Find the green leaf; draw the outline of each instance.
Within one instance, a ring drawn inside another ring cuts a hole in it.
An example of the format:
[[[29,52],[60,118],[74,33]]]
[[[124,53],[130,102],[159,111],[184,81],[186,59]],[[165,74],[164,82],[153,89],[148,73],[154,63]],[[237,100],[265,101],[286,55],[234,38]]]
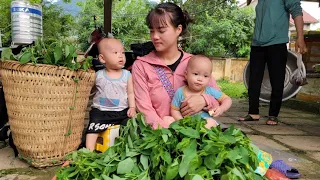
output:
[[[139,116],[137,116],[137,120],[139,120],[139,122],[141,122],[141,124],[143,124],[144,127],[147,127],[146,123],[145,123],[144,115],[142,113],[139,114]],[[150,127],[148,126],[148,127]]]
[[[242,173],[235,167],[236,168],[233,168],[231,172],[241,179],[242,180],[246,180],[246,179]]]
[[[224,174],[221,176],[221,180],[230,180],[231,178],[227,175],[229,174]]]
[[[190,163],[197,155],[197,143],[195,139],[194,139],[192,140],[191,140],[189,145],[183,150],[184,155],[182,156],[182,160],[179,167],[179,171],[180,177],[181,177],[185,176],[188,171]]]
[[[75,161],[76,160],[78,155],[77,151],[76,151],[72,153],[72,160]]]
[[[172,160],[171,156],[169,152],[165,151],[163,155],[162,156],[163,160],[168,164],[171,164]]]
[[[130,136],[128,136],[128,142],[129,148],[133,148],[133,143]]]
[[[113,175],[113,180],[127,180],[125,178],[121,178],[115,175]]]
[[[139,176],[138,175],[137,180],[150,180],[150,178],[148,172],[149,171],[144,171],[142,172],[141,172]]]
[[[243,164],[246,165],[249,163],[249,157],[248,150],[245,148],[241,146],[240,145],[239,152],[242,158],[239,160],[238,161]]]
[[[73,58],[77,58],[77,53],[75,51],[72,55]]]
[[[130,151],[126,153],[127,158],[128,157],[132,157],[136,156],[140,154],[139,152]]]
[[[239,154],[239,149],[237,148],[238,149],[234,149],[229,152],[227,156],[228,160],[229,159],[234,163],[236,163],[236,160],[241,158],[241,156]]]
[[[151,156],[151,163],[153,168],[157,167],[159,165],[160,159],[160,155],[159,154]]]
[[[140,157],[140,162],[142,165],[145,171],[148,167],[148,157],[142,154]]]
[[[162,134],[166,135],[171,134],[171,131],[169,129],[163,128],[161,130]]]
[[[176,147],[176,150],[182,150],[187,147],[190,143],[190,138],[185,138],[187,137],[183,138],[181,142],[178,143]]]
[[[178,131],[182,129],[183,127],[179,125],[180,121],[173,121],[175,122],[171,123],[169,127],[175,130],[179,130]]]
[[[168,166],[165,177],[166,180],[171,180],[175,178],[178,174],[179,170],[179,164],[177,158],[176,158],[173,163]]]
[[[207,168],[212,170],[216,168],[215,162],[216,160],[216,156],[214,155],[208,155],[210,156],[206,156],[204,159],[204,163]]]
[[[224,138],[220,140],[222,140],[227,143],[232,144],[234,144],[236,141],[235,137],[231,135],[225,135],[223,136]]]
[[[233,133],[234,129],[234,125],[232,123],[232,125],[222,133],[225,135],[229,135],[230,137]]]
[[[103,179],[104,180],[111,180],[113,179],[103,174],[101,175]]]
[[[212,176],[213,175],[221,174],[221,170],[219,169],[213,169],[215,170],[210,170]]]
[[[191,140],[189,144],[183,151],[184,154],[189,154],[198,152],[197,151],[197,142],[194,138],[193,140]]]
[[[137,127],[138,126],[135,118],[132,118],[131,120],[133,127]]]
[[[109,155],[105,155],[104,160],[102,161],[107,162],[111,161],[110,160],[110,156]]]
[[[71,178],[77,175],[79,172],[78,170],[77,170],[73,172],[68,175],[68,178]]]
[[[153,147],[157,145],[159,143],[154,141],[149,143],[148,143],[146,147],[143,149],[148,149]]]
[[[257,155],[258,155],[260,149],[255,145],[251,143],[250,144],[251,148],[252,148],[254,153]]]
[[[202,157],[198,155],[192,159],[189,165],[189,169],[188,172],[193,172],[202,165]]]
[[[162,136],[163,141],[166,143],[168,140],[168,135],[164,134]]]
[[[124,160],[119,163],[117,169],[117,174],[125,174],[131,172],[132,168],[133,168],[134,164],[133,160],[130,158],[128,158]]]
[[[14,60],[10,58],[13,57],[12,50],[9,48],[4,48],[1,53],[1,59],[2,61],[7,60]]]
[[[84,62],[82,65],[81,69],[85,70],[86,72],[89,68],[89,67],[88,63]]]
[[[25,64],[31,61],[31,56],[32,56],[31,52],[27,51],[25,51],[20,58],[19,61],[21,64]]]
[[[189,154],[185,154],[182,156],[182,160],[179,166],[179,173],[180,177],[184,177],[187,173],[189,168],[189,165],[191,161],[195,156],[196,158],[196,153],[191,153]]]
[[[65,45],[65,56],[68,57],[70,53],[70,50],[68,45]]]
[[[207,170],[207,168],[203,166],[202,166],[196,170],[196,174],[200,175],[202,177],[212,177],[211,174],[211,172]]]
[[[139,165],[135,165],[132,170],[131,172],[134,174],[141,174],[141,173],[143,169],[142,168],[141,169]]]
[[[216,159],[215,164],[217,168],[220,168],[221,165],[225,159],[228,154],[228,152],[227,151],[223,151],[219,153]]]
[[[61,47],[57,46],[56,46],[54,50],[54,54],[55,64],[57,64],[62,58],[62,51]]]
[[[188,128],[184,128],[180,130],[179,131],[186,136],[190,137],[191,138],[200,138],[200,136],[199,132],[194,129],[190,128],[192,127],[186,127]]]
[[[192,179],[193,180],[204,180],[200,175],[196,174]]]

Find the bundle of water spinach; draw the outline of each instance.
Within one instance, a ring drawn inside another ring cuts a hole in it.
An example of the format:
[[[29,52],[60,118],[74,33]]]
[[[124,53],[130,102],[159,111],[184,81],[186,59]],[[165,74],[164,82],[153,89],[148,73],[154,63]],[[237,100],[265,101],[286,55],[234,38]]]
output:
[[[118,180],[173,180],[177,179],[194,180],[211,179],[232,180],[261,179],[264,178],[254,173],[254,171],[258,165],[258,161],[257,156],[258,148],[251,144],[251,141],[238,129],[236,129],[232,126],[223,132],[220,127],[206,129],[204,126],[206,122],[198,116],[192,117],[187,117],[179,121],[172,123],[168,129],[162,129],[152,130],[145,122],[142,114],[138,114],[136,118],[129,120],[126,126],[121,127],[120,136],[115,142],[116,144],[103,153],[95,153],[85,149],[74,152],[68,156],[70,163],[68,166],[61,168],[57,171],[57,179],[67,180],[71,179]]]

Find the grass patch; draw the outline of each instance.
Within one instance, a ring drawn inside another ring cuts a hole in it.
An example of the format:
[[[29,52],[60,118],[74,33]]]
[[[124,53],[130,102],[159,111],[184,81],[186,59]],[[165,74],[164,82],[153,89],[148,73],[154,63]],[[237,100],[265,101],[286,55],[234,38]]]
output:
[[[248,92],[244,84],[245,83],[233,83],[227,80],[221,79],[223,80],[218,80],[217,83],[221,90],[223,92],[232,98],[247,98],[248,96]]]

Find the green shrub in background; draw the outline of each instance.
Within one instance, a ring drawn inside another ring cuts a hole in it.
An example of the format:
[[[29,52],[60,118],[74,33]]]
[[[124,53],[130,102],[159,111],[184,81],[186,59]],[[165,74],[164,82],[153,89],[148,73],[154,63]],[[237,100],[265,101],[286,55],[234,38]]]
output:
[[[223,80],[218,80],[217,83],[221,90],[223,92],[232,98],[247,98],[248,96],[248,92],[244,84],[242,83],[233,83],[228,80],[222,79]]]

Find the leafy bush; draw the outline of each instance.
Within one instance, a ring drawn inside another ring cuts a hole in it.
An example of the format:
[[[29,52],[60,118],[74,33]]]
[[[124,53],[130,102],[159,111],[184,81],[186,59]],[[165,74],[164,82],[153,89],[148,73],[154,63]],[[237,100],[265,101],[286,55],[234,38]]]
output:
[[[195,54],[204,54],[208,56],[223,57],[248,57],[250,52],[251,39],[254,27],[254,10],[250,7],[244,8],[240,8],[236,7],[231,4],[225,4],[218,10],[219,5],[214,6],[212,7],[216,7],[215,10],[208,10],[203,12],[199,9],[193,10],[194,6],[192,3],[187,9],[191,11],[200,11],[201,13],[195,15],[195,20],[196,24],[191,24],[189,29],[190,33],[189,37],[186,37],[185,47],[186,45],[186,51]],[[207,1],[208,5],[203,5],[203,9],[208,9],[207,7],[213,6],[210,3],[214,5],[215,1]]]
[[[227,80],[223,79],[217,81],[218,86],[220,87],[222,92],[223,92],[229,96],[233,98],[247,98],[248,96],[248,92],[244,84],[242,83],[232,83]]]
[[[27,47],[23,48],[19,54],[15,55],[12,52],[10,48],[5,48],[2,53],[1,56],[2,61],[7,60],[16,60],[23,64],[29,63],[36,64],[46,64],[66,67],[71,70],[76,70],[80,69],[87,70],[91,67],[92,61],[92,57],[85,58],[81,60],[81,62],[77,61],[76,46],[70,43],[61,41],[56,41],[51,44],[47,46],[44,44],[42,40],[37,40],[34,45]]]
[[[69,159],[71,160],[69,165],[58,170],[57,179],[81,179],[130,180],[134,179],[147,180],[166,180],[181,179],[190,180],[219,179],[223,180],[236,179],[260,180],[264,178],[254,173],[258,164],[257,153],[259,149],[251,143],[250,139],[244,135],[239,129],[235,129],[232,125],[229,129],[223,131],[218,127],[207,130],[204,126],[206,121],[198,116],[184,118],[171,124],[169,129],[161,128],[163,129],[152,130],[150,126],[146,125],[144,120],[142,114],[138,114],[136,118],[129,120],[127,126],[121,126],[120,135],[113,146],[103,153],[99,154],[82,149],[69,155]]]

